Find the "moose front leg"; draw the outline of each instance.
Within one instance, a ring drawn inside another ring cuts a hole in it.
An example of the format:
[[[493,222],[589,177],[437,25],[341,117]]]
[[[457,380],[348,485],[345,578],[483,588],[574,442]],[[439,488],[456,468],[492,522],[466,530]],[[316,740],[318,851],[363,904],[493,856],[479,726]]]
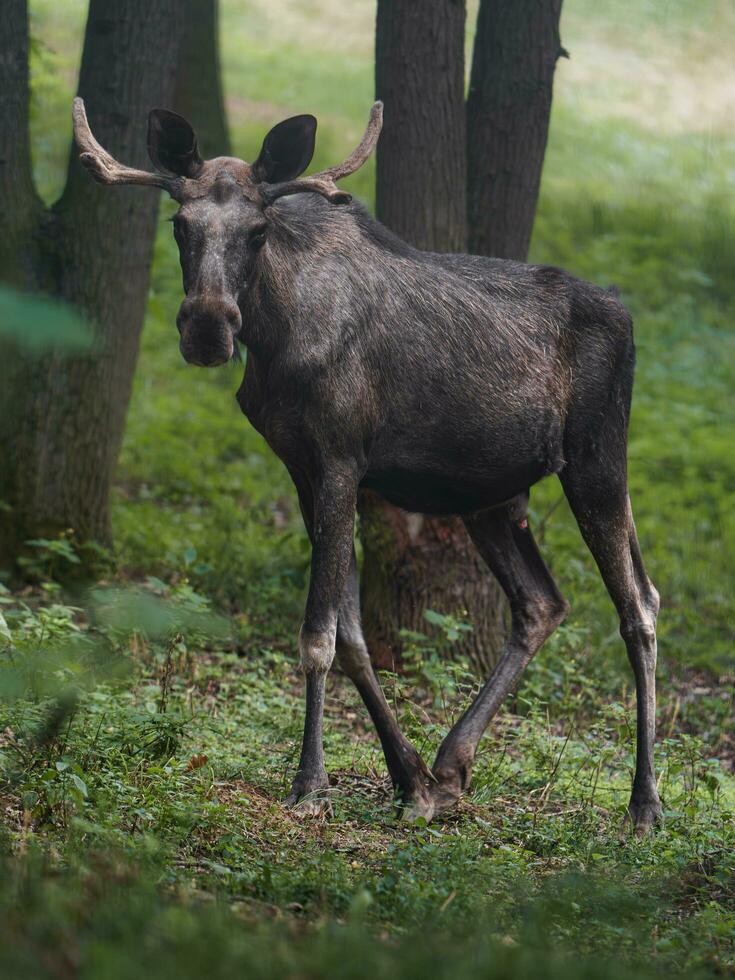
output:
[[[304,619],[299,636],[299,651],[306,682],[306,710],[304,734],[299,766],[286,804],[299,808],[299,812],[318,815],[328,808],[327,790],[329,785],[324,763],[322,731],[326,678],[335,654],[338,613],[352,552],[357,486],[358,482],[355,465],[332,463],[324,468],[323,474],[314,489],[314,516],[312,534],[311,578]]]

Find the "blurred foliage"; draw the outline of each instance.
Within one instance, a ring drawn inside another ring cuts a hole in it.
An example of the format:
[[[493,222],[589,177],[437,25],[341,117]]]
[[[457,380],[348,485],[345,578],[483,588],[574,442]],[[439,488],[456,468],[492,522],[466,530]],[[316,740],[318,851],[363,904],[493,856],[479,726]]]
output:
[[[22,878],[2,903],[0,963],[13,978],[57,978],[60,963],[70,976],[116,980],[144,976],[188,978],[277,977],[287,980],[337,976],[353,980],[371,980],[376,976],[401,976],[410,980],[462,978],[548,978],[552,980],[610,980],[660,977],[671,957],[663,942],[652,960],[639,955],[633,964],[623,963],[615,953],[621,934],[635,939],[649,928],[662,905],[655,892],[644,901],[623,884],[611,888],[595,875],[553,876],[533,905],[520,893],[516,899],[523,924],[518,940],[497,935],[498,915],[489,910],[470,923],[443,921],[439,912],[430,934],[409,932],[395,943],[377,942],[364,927],[374,898],[365,887],[352,895],[341,923],[325,922],[306,932],[298,921],[253,926],[253,908],[244,903],[209,902],[187,888],[163,900],[147,878],[135,881],[117,857],[94,850],[79,856],[88,873],[67,871],[43,887],[43,861],[33,853]],[[591,956],[585,937],[601,928],[608,930],[609,954]],[[559,951],[559,936],[581,938],[579,951],[572,955]],[[58,957],[39,962],[34,953],[39,948],[56,948]],[[424,840],[413,848],[414,856],[437,846]],[[56,923],[56,929],[39,927],[38,923]],[[706,975],[704,970],[694,969],[689,976]]]
[[[88,348],[92,341],[91,330],[81,316],[67,304],[37,295],[26,294],[5,286],[0,286],[0,342],[11,340],[21,348],[37,354],[51,350],[82,350]]]

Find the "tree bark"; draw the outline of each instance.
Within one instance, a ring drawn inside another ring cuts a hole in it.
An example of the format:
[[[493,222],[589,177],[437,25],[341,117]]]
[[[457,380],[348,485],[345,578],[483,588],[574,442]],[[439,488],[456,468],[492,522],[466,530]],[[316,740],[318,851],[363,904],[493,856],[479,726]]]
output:
[[[33,232],[38,223],[42,206],[32,181],[29,129],[28,124],[29,89],[29,42],[27,26],[27,0],[8,0],[3,13],[3,29],[0,33],[0,90],[2,97],[0,112],[0,199],[3,203],[0,209],[0,270],[5,281],[21,286],[31,282],[35,263]]]
[[[9,343],[1,353],[3,463],[0,481],[0,567],[12,567],[26,539],[53,536],[71,527],[79,541],[109,542],[109,491],[122,437],[145,306],[158,203],[158,192],[139,188],[104,188],[94,183],[78,163],[76,148],[72,148],[66,187],[60,200],[50,211],[35,211],[35,224],[20,223],[24,245],[32,243],[37,250],[24,286],[41,289],[81,308],[94,330],[94,345],[88,352],[71,356],[53,348],[36,357]],[[115,157],[136,167],[146,166],[146,119],[150,107],[172,103],[181,21],[177,0],[90,0],[79,85],[95,136]],[[27,90],[21,107],[0,110],[0,146],[16,140],[27,145]],[[28,46],[24,3],[12,0],[20,44]],[[17,163],[24,187],[32,186],[28,153]]]
[[[466,249],[465,168],[464,59],[465,0],[432,0],[431,4],[415,0],[378,0],[376,31],[376,96],[384,101],[384,124],[377,152],[376,212],[379,219],[405,240],[422,249],[448,252]]]
[[[559,27],[562,0],[481,0],[478,16],[467,108],[467,167],[469,250],[473,253],[525,261],[531,238],[549,126],[554,72],[557,58],[565,53],[560,44]]]
[[[377,217],[389,227],[416,247],[437,251],[462,251],[466,248],[464,65],[465,5],[461,0],[436,0],[428,5],[417,0],[378,0],[376,34],[376,95],[385,102],[384,126],[377,152]],[[501,595],[498,585],[478,555],[459,519],[441,519],[408,514],[365,492],[359,502],[363,560],[361,596],[365,634],[374,664],[388,668],[401,661],[401,628],[431,633],[423,616],[425,609],[468,617],[474,628],[453,649],[466,655],[481,673],[496,659],[504,634]]]
[[[200,150],[205,158],[230,154],[230,145],[221,80],[218,34],[218,0],[186,0],[187,13],[180,50],[176,89],[173,104],[176,111],[190,121],[197,134]]]

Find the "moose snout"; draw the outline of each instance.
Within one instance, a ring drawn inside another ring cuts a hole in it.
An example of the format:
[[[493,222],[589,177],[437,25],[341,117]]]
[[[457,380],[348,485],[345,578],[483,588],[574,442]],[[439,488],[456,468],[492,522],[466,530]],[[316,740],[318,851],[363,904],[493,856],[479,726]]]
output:
[[[242,325],[241,316],[238,306],[231,298],[224,296],[195,296],[186,298],[181,305],[176,321],[180,336],[180,350],[184,358],[188,363],[204,367],[214,367],[225,363],[232,358],[234,350],[234,339]]]

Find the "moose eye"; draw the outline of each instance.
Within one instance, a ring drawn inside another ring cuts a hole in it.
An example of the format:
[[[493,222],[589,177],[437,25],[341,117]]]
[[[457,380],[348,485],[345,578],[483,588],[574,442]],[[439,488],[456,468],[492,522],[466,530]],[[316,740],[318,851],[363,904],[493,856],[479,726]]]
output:
[[[248,243],[251,249],[256,250],[260,249],[265,242],[266,238],[266,227],[262,226],[253,230],[249,237]]]

